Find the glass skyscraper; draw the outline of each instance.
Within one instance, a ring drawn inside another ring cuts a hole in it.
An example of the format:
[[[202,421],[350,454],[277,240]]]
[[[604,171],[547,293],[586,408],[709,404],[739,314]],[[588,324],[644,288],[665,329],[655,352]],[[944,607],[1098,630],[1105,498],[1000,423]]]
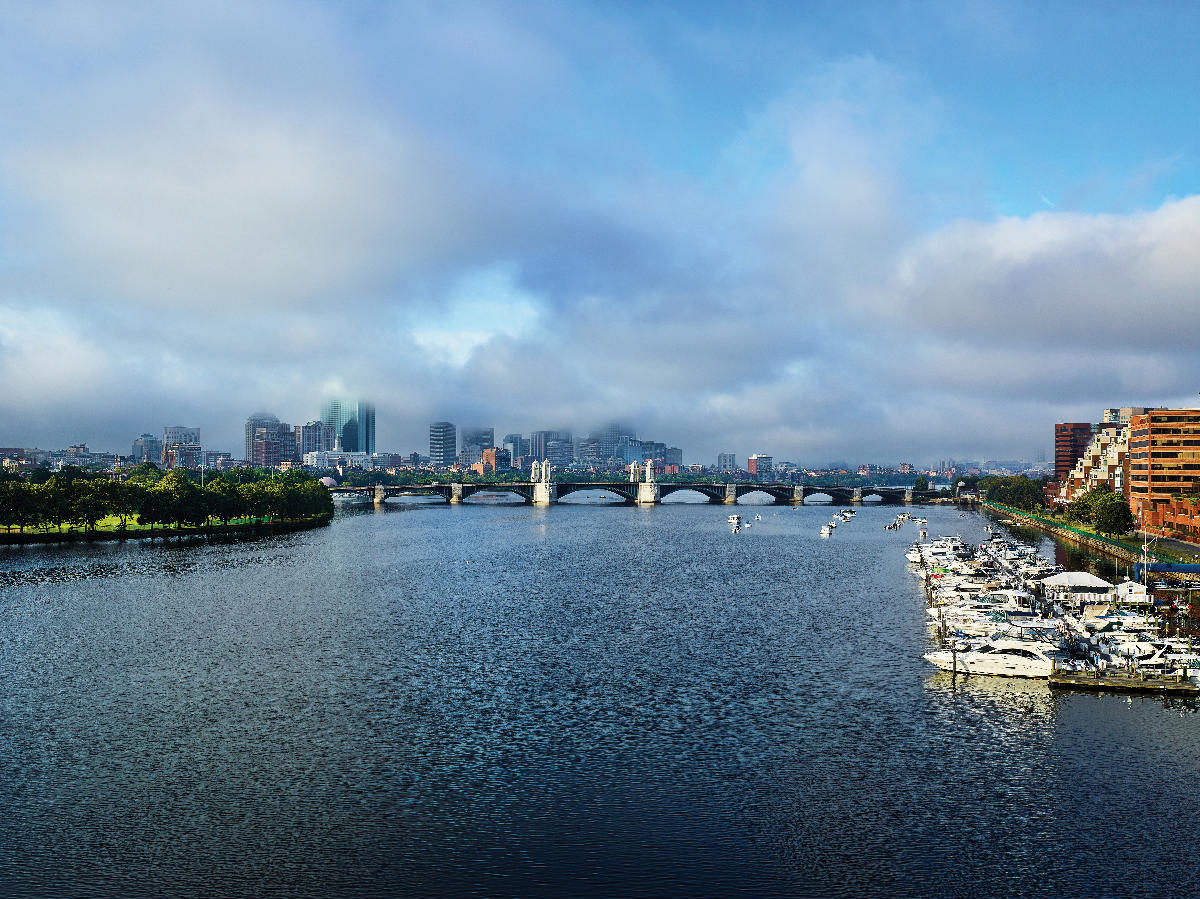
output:
[[[371,453],[375,452],[375,408],[373,404],[361,400],[354,401],[343,398],[331,398],[325,402],[322,408],[321,419],[322,423],[332,428],[335,434],[336,448],[343,452],[356,452]]]

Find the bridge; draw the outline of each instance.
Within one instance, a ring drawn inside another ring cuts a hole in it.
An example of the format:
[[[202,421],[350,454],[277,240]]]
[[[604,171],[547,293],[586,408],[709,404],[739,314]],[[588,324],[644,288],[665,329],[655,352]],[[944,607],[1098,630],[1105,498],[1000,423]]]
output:
[[[709,503],[734,505],[745,496],[757,493],[765,494],[777,505],[802,505],[810,496],[825,495],[834,505],[852,505],[875,499],[884,504],[908,504],[928,501],[938,496],[935,490],[920,491],[904,487],[849,487],[833,485],[800,485],[776,483],[687,482],[683,483],[616,481],[609,482],[536,480],[525,482],[480,483],[441,483],[390,486],[384,485],[350,486],[329,488],[332,495],[354,496],[378,505],[390,498],[410,495],[439,496],[451,504],[458,504],[479,493],[509,492],[530,505],[552,505],[570,494],[585,491],[602,491],[613,495],[620,503],[628,505],[655,505],[671,494],[689,490],[704,495]]]

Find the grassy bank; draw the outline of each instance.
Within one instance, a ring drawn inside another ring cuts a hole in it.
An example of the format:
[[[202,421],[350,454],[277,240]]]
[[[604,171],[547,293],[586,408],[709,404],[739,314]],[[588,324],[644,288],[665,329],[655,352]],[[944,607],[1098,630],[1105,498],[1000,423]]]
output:
[[[176,527],[143,525],[130,521],[123,527],[119,519],[101,522],[95,529],[72,528],[26,528],[24,532],[12,531],[0,534],[0,545],[26,545],[150,539],[176,537],[237,538],[306,530],[329,525],[331,516],[316,516],[302,519],[236,519],[226,523],[210,523],[205,525]]]
[[[1061,520],[1017,509],[995,502],[985,501],[983,505],[997,512],[1013,516],[1050,533],[1054,533],[1069,541],[1085,543],[1090,548],[1124,559],[1135,557],[1140,561],[1143,551],[1143,542],[1135,536],[1113,537],[1099,534],[1091,526],[1080,524],[1067,524]],[[1153,545],[1147,552],[1151,561],[1170,563],[1190,563],[1194,561],[1193,555],[1179,553]]]

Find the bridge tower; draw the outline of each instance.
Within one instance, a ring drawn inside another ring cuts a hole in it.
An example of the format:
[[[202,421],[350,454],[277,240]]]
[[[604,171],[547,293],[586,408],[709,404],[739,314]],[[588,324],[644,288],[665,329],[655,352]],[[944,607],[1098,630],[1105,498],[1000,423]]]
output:
[[[803,505],[805,494],[805,488],[800,485],[793,486],[793,495],[791,501],[792,505]]]
[[[383,505],[386,499],[387,495],[385,487],[381,484],[376,484],[374,488],[372,496],[374,505],[378,507]]]
[[[910,487],[905,489],[904,494],[904,502],[907,506],[913,504],[914,500],[914,493],[913,488]]]
[[[733,505],[737,505],[737,486],[733,483],[727,483],[725,486],[725,496],[722,504]]]
[[[855,504],[861,504],[863,492],[861,487],[854,487],[851,502]]]
[[[451,490],[449,500],[450,504],[461,504],[463,500],[463,483],[450,483]]]
[[[541,465],[535,461],[533,465],[532,503],[536,506],[549,506],[557,503],[558,498],[557,485],[551,479],[551,467],[549,461],[545,460]]]
[[[654,481],[638,483],[637,500],[637,505],[654,505],[660,503],[660,489],[658,484]]]

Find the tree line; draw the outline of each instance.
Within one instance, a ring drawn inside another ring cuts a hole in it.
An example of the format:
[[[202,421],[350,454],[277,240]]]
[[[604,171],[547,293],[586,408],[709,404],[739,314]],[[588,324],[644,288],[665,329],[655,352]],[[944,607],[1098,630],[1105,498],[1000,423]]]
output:
[[[251,471],[225,472],[199,485],[194,474],[177,468],[163,473],[150,463],[143,463],[122,483],[75,468],[52,474],[37,472],[28,479],[11,478],[0,482],[0,524],[11,529],[80,527],[93,532],[104,519],[117,518],[117,529],[125,529],[131,521],[143,526],[201,527],[216,522],[228,524],[237,518],[268,522],[332,517],[333,507],[327,488],[311,475],[297,472],[273,474]]]
[[[1101,483],[1067,505],[1063,513],[1066,521],[1093,526],[1098,533],[1113,536],[1120,536],[1134,529],[1136,523],[1126,497],[1107,484]],[[988,500],[1007,506],[1032,512],[1043,508],[1045,480],[1017,477],[985,477],[978,482]]]

